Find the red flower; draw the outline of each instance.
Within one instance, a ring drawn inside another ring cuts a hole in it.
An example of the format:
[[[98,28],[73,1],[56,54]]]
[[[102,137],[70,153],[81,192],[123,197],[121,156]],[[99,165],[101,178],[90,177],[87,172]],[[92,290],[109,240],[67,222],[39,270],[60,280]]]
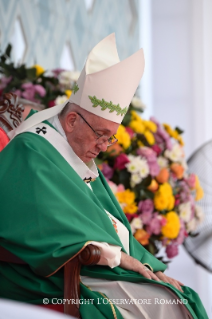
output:
[[[115,170],[116,168],[120,170],[124,169],[126,164],[130,162],[127,155],[123,153],[121,154],[115,159],[114,168]]]
[[[160,147],[156,144],[152,146],[152,148],[156,153],[158,157],[160,155],[162,151]]]
[[[129,127],[125,127],[125,128],[127,132],[130,136],[131,139],[134,135],[135,134],[133,130]]]
[[[53,100],[48,102],[48,106],[49,108],[55,106],[55,101]]]

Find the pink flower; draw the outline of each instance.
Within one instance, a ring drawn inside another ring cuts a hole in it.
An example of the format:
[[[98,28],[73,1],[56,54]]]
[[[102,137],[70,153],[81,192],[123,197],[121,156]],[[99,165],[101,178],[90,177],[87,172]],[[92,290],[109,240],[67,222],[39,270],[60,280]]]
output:
[[[129,160],[127,155],[123,153],[122,153],[117,157],[116,158],[114,164],[114,169],[116,169],[116,168],[120,170],[124,169],[126,164],[130,162],[130,160]]]
[[[195,187],[196,182],[196,178],[195,174],[190,174],[186,181],[189,187],[192,189]]]
[[[150,199],[145,199],[147,200],[140,201],[138,205],[138,211],[141,213],[148,213],[152,214],[154,209],[154,204],[152,200]]]
[[[146,158],[148,162],[152,161],[150,162],[156,161],[156,154],[153,149],[152,149],[148,147],[141,147],[137,150],[137,154],[141,156]]]
[[[35,92],[37,93],[42,97],[44,97],[46,93],[46,91],[44,87],[38,84],[34,85]]]
[[[55,77],[58,77],[61,72],[65,71],[65,70],[61,68],[57,68],[53,70],[52,69],[52,73],[53,73]]]
[[[150,173],[153,177],[158,175],[160,171],[160,168],[157,162],[156,161],[154,162],[148,162],[149,166]]]
[[[2,77],[0,80],[0,89],[4,89],[12,79],[12,76],[8,76],[10,77]]]
[[[181,219],[180,218],[180,223],[181,225],[180,230],[178,236],[175,240],[171,241],[174,243],[172,244],[181,245],[184,241],[186,229],[185,231],[185,225],[183,220]]]
[[[125,127],[126,130],[130,136],[131,139],[134,135],[135,134],[133,130],[129,127]]]
[[[36,93],[42,97],[45,96],[46,92],[45,88],[38,84],[34,85],[33,83],[29,82],[27,83],[23,83],[21,87],[25,90],[22,92],[22,96],[26,99],[36,102],[38,101],[35,99],[35,95]]]
[[[168,258],[172,258],[178,255],[178,245],[174,244],[171,244],[167,246],[166,249],[166,253]]]
[[[123,184],[119,184],[117,187],[117,192],[121,192],[125,190],[125,188]]]
[[[145,211],[147,212],[143,212],[140,216],[144,225],[148,224],[150,221],[152,217],[152,213],[149,211]]]
[[[111,179],[113,175],[113,170],[108,164],[104,163],[102,165],[102,170],[101,170],[104,175],[106,179]]]
[[[22,91],[18,89],[12,92],[19,97],[21,97]]]
[[[162,225],[161,224],[160,218],[158,218],[158,214],[156,213],[155,213],[153,218],[152,218],[147,226],[146,231],[147,229],[147,231],[150,235],[153,234],[158,235],[160,234]]]

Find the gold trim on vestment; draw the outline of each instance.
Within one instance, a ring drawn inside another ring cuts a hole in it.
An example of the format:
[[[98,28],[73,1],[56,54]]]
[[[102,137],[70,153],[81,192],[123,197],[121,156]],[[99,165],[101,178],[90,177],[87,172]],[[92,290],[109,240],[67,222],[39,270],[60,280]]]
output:
[[[93,241],[87,241],[81,249],[80,251],[79,251],[72,257],[63,264],[52,273],[46,276],[45,277],[47,278],[53,275],[54,274],[66,264],[74,258],[88,245]]]
[[[114,318],[115,319],[117,319],[117,317],[114,305],[112,303],[109,298],[105,295],[103,293],[99,292],[102,296],[108,300],[110,304]]]

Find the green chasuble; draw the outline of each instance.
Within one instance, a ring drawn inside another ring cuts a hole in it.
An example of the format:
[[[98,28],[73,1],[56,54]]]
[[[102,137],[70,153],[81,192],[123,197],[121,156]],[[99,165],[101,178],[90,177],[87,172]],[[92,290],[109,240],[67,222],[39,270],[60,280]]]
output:
[[[43,304],[43,298],[59,298],[63,298],[63,265],[82,250],[91,241],[106,242],[113,245],[121,246],[123,251],[125,251],[119,238],[110,220],[104,210],[105,209],[122,222],[129,229],[130,247],[130,255],[145,263],[150,264],[154,271],[164,271],[166,266],[144,249],[133,237],[128,221],[101,173],[90,189],[56,149],[44,138],[39,135],[27,132],[13,139],[0,154],[0,241],[0,245],[7,249],[25,261],[28,265],[11,264],[0,262],[0,297],[36,304]],[[156,282],[145,278],[140,274],[117,267],[112,269],[107,266],[99,266],[82,267],[81,275],[117,281],[141,282],[150,284]],[[95,314],[97,319],[114,317],[110,303],[98,305],[98,298],[103,296],[98,292],[92,291],[81,283],[81,300],[94,299],[93,303],[82,303],[80,307],[82,318],[92,318]],[[204,319],[208,318],[206,313],[197,294],[191,288],[183,287],[184,293],[181,293],[170,285],[160,282],[165,286],[170,288],[179,298],[188,300],[187,308],[195,319]],[[117,318],[123,318],[118,310],[114,305]]]

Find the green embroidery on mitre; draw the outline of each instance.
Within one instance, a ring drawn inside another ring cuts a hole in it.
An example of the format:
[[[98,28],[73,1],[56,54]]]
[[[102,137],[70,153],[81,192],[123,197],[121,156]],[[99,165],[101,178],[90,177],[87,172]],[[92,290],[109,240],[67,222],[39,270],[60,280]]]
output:
[[[73,93],[75,94],[79,89],[78,84],[75,83],[73,87]]]
[[[126,107],[122,109],[119,104],[116,105],[111,102],[106,102],[104,99],[100,100],[95,97],[97,96],[89,96],[89,98],[93,104],[92,106],[94,107],[101,106],[101,110],[103,111],[107,109],[111,110],[108,112],[111,113],[115,111],[117,112],[117,115],[121,115],[122,116],[126,114],[128,109],[128,107]]]

